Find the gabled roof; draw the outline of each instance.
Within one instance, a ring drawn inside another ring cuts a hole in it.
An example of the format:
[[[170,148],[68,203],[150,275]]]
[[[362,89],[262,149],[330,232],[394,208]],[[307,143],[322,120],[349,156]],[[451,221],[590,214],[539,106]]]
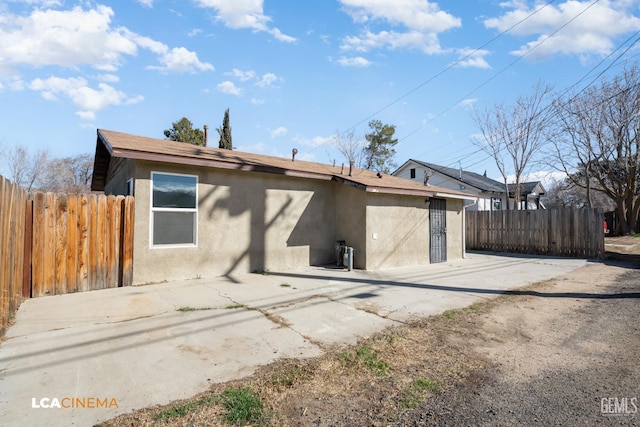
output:
[[[98,129],[92,186],[93,191],[102,191],[105,187],[111,158],[125,158],[195,166],[279,174],[288,176],[341,182],[368,192],[415,195],[432,197],[436,196],[474,200],[476,198],[467,194],[435,186],[425,186],[421,183],[388,175],[380,175],[369,170],[354,169],[350,177],[348,167],[335,167],[330,165],[286,158],[247,153],[216,148],[197,146],[184,143],[127,134],[113,131]]]
[[[520,193],[524,195],[525,194],[532,194],[538,185],[541,191],[538,192],[539,195],[544,195],[546,191],[545,190],[540,181],[533,181],[529,182],[520,183]],[[509,193],[511,197],[515,191],[515,184],[511,183],[513,184],[508,184]]]
[[[442,166],[413,159],[409,159],[405,164],[405,165],[409,162],[413,162],[435,171],[450,178],[460,182],[466,185],[471,186],[485,192],[498,193],[505,194],[505,189],[504,184],[480,174],[473,172]]]

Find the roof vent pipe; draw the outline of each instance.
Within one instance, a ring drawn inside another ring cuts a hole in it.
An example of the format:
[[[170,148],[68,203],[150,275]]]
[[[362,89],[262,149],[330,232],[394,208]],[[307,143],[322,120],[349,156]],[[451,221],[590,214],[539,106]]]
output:
[[[295,161],[295,157],[298,152],[299,151],[295,148],[293,148],[292,151],[292,161]]]
[[[207,147],[208,143],[208,132],[209,126],[205,124],[204,127],[204,142],[203,146],[206,147]]]
[[[349,165],[349,176],[352,176],[353,167],[354,165],[354,161],[352,160],[350,160]]]
[[[344,171],[344,163],[342,163],[341,170],[340,174],[343,175]]]

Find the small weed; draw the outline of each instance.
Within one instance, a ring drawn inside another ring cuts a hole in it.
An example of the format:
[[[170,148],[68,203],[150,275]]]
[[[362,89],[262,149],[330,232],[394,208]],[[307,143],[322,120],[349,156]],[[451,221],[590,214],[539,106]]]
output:
[[[269,270],[266,268],[262,269],[258,269],[253,271],[253,273],[258,274],[260,274],[264,276],[268,276],[269,274]]]
[[[196,409],[201,406],[210,405],[216,401],[215,396],[209,396],[201,399],[172,407],[161,411],[154,416],[156,421],[167,420],[183,416]]]
[[[271,383],[278,386],[285,387],[290,387],[297,383],[305,380],[310,377],[310,372],[302,368],[301,366],[295,365],[282,372],[277,373],[272,375],[271,379]]]
[[[479,309],[479,307],[477,304],[473,304],[469,306],[464,308],[463,311],[465,311],[467,313],[477,313]]]
[[[262,401],[257,392],[250,387],[242,387],[240,388],[230,388],[225,390],[220,396],[220,401],[227,411],[224,416],[224,420],[235,425],[260,424],[264,423],[265,419],[265,414],[262,405]]]
[[[233,304],[225,307],[225,309],[236,309],[243,308],[246,306],[242,304]]]
[[[420,378],[411,382],[409,387],[416,390],[423,390],[427,391],[431,393],[436,393],[441,389],[443,385],[441,381],[429,379],[430,378]]]
[[[355,355],[354,353],[347,351],[338,352],[338,356],[345,364],[353,366],[363,366],[377,376],[381,376],[387,373],[389,368],[388,363],[380,359],[370,346],[364,345],[355,348]]]
[[[203,307],[197,308],[188,306],[184,306],[179,308],[176,310],[182,312],[201,311],[208,310],[212,310],[212,308],[210,307]]]
[[[442,382],[426,378],[418,378],[420,379],[413,380],[404,390],[402,394],[403,396],[400,400],[400,405],[406,409],[411,409],[416,407],[423,403],[427,394],[432,394],[438,392],[442,387]]]
[[[454,310],[448,310],[443,313],[442,312],[442,316],[448,319],[453,319],[456,315],[456,311]]]
[[[280,287],[291,287],[291,285],[287,283],[284,283],[280,284]]]

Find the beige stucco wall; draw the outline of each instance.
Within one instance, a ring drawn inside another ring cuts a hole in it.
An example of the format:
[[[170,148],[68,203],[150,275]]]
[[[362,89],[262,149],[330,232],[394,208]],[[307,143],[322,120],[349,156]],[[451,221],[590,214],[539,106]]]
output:
[[[464,213],[462,200],[454,199],[446,199],[446,207],[447,211],[446,215],[447,229],[447,260],[458,259],[464,257],[463,234],[463,219]]]
[[[224,275],[257,271],[283,269],[309,265],[331,263],[335,257],[335,199],[331,182],[296,178],[270,174],[138,162],[136,168],[136,232],[134,238],[134,284],[174,279]],[[198,175],[198,247],[150,248],[150,177],[152,171]]]
[[[355,249],[354,268],[371,270],[411,265],[425,265],[429,263],[429,227],[428,208],[423,197],[369,193],[342,183],[289,177],[283,175],[204,168],[140,161],[125,160],[114,167],[106,190],[107,194],[123,194],[128,177],[135,176],[134,284],[189,278],[225,275],[255,271],[287,269],[303,266],[335,263],[335,240],[343,240]],[[198,241],[195,247],[150,248],[150,183],[152,171],[193,175],[198,176]],[[463,257],[462,200],[447,199],[447,259]]]
[[[366,269],[372,270],[404,266],[429,264],[429,211],[425,201],[425,197],[418,197],[395,195],[367,193],[366,219],[366,244],[367,250]]]
[[[335,207],[336,229],[335,240],[345,240],[346,245],[354,248],[354,268],[362,269],[366,268],[366,211],[366,193],[350,186],[334,183],[335,197],[336,198]]]

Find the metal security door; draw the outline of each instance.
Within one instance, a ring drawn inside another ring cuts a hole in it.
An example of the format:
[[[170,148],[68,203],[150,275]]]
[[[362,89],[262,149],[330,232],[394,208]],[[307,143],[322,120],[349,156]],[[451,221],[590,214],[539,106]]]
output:
[[[431,199],[429,206],[430,248],[430,262],[433,263],[445,262],[447,260],[446,247],[446,200],[442,199]]]

